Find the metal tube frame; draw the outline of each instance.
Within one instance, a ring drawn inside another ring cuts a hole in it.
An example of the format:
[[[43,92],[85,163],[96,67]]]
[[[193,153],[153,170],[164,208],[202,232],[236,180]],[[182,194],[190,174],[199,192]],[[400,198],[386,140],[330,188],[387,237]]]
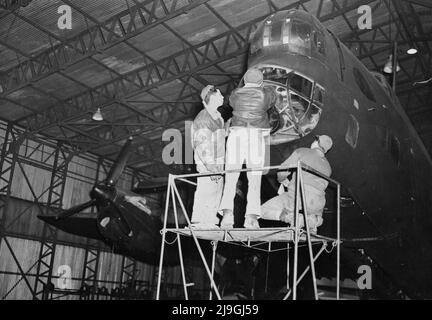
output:
[[[212,290],[214,290],[218,300],[222,299],[213,278],[215,265],[215,257],[217,246],[217,241],[212,241],[213,250],[212,259],[212,264],[210,269],[197,238],[195,231],[191,228],[191,223],[175,183],[175,180],[186,182],[188,178],[205,176],[220,175],[233,172],[247,172],[251,171],[284,170],[292,169],[296,170],[295,212],[293,242],[294,250],[293,273],[292,289],[290,289],[284,298],[285,301],[292,293],[294,301],[297,299],[297,286],[305,276],[309,270],[311,270],[314,290],[314,298],[318,300],[318,292],[315,268],[315,262],[327,247],[328,243],[332,243],[332,246],[337,248],[336,275],[336,299],[340,300],[340,247],[341,243],[340,236],[340,183],[322,174],[299,161],[296,167],[286,167],[278,166],[266,167],[259,169],[245,169],[225,171],[216,173],[202,174],[169,175],[163,229],[161,230],[162,238],[156,299],[159,300],[160,296],[161,277],[165,248],[166,232],[173,232],[177,234],[177,240],[185,294],[185,298],[188,299],[187,286],[183,261],[181,243],[180,239],[182,234],[175,232],[179,227],[177,215],[176,198],[180,206],[190,232],[198,250],[208,276],[210,280],[210,290],[209,299],[212,300]],[[307,171],[322,178],[335,185],[337,190],[337,213],[336,217],[337,221],[336,239],[316,235],[312,236],[307,218],[306,197],[303,180],[303,171]],[[298,257],[300,242],[306,242],[309,258],[309,266],[306,267],[302,274],[298,278]],[[168,229],[167,224],[170,196],[173,206],[176,229]],[[321,241],[322,245],[320,250],[314,255],[312,241],[313,237]],[[303,231],[300,226],[300,205],[302,203],[304,223],[307,230]],[[287,283],[289,287],[289,261],[289,245],[288,243],[287,260]],[[242,242],[243,246],[254,248],[249,242],[246,244]],[[268,241],[269,246],[268,253],[272,252],[271,247],[271,241]]]

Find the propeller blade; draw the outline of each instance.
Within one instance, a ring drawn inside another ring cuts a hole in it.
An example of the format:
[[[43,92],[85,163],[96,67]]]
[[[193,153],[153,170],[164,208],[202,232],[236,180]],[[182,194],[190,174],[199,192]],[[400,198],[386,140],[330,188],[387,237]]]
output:
[[[85,203],[72,207],[69,209],[62,212],[57,216],[57,220],[64,219],[74,215],[92,206],[96,203],[96,200],[95,199],[91,199],[91,200]]]
[[[125,167],[130,154],[130,152],[129,152],[131,148],[133,138],[131,137],[130,136],[122,148],[107,177],[106,182],[109,185],[114,186],[119,178]]]

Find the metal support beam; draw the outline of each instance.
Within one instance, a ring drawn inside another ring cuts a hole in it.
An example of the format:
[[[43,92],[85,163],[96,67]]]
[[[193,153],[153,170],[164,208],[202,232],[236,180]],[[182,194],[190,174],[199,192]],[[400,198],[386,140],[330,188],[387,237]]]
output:
[[[32,0],[0,0],[0,9],[8,10],[9,11],[13,11],[18,9],[22,7],[26,7]]]
[[[85,258],[82,275],[82,281],[81,291],[82,289],[84,294],[80,295],[80,299],[87,300],[93,300],[97,291],[98,277],[97,278],[99,263],[100,249],[87,248],[85,255]],[[85,291],[83,290],[88,289]]]
[[[180,79],[196,72],[207,68],[221,62],[237,58],[241,55],[246,53],[248,45],[245,41],[239,47],[234,40],[235,35],[231,30],[221,35],[210,39],[192,47],[179,52],[173,55],[132,71],[79,95],[73,97],[67,100],[61,105],[54,105],[48,108],[45,112],[26,118],[26,126],[33,132],[43,130],[59,123],[77,119],[94,110],[98,107],[103,108],[113,103],[113,90],[117,98],[127,98],[152,89],[175,80]],[[254,24],[250,23],[242,28],[250,31]],[[224,45],[224,49],[216,51],[215,47],[221,43]]]
[[[35,81],[42,79],[51,74],[63,70],[76,63],[103,51],[117,44],[152,28],[172,18],[185,13],[210,0],[173,1],[170,6],[165,5],[166,0],[146,0],[119,13],[105,21],[95,25],[83,31],[73,38],[65,41],[44,51],[32,59],[28,59],[16,66],[4,72],[4,74],[0,79],[0,84],[3,88],[2,95],[6,95],[27,85]]]
[[[248,44],[237,35],[241,34],[246,40],[254,26],[268,15],[257,18],[229,31],[163,59],[146,65],[123,75],[84,93],[65,100],[63,104],[51,106],[44,113],[26,118],[26,126],[33,132],[45,129],[50,126],[63,121],[69,121],[72,117],[77,118],[100,107],[112,104],[114,91],[116,98],[126,98],[151,89],[174,80],[190,75],[230,59],[236,58],[246,52]],[[308,1],[303,0],[280,8],[280,10],[293,8]],[[352,6],[343,5],[336,12],[342,13],[352,10]],[[364,0],[355,2],[356,6],[369,2]],[[332,16],[324,16],[321,20],[327,20]],[[149,13],[147,8],[141,11]]]
[[[44,224],[42,237],[37,268],[37,273],[35,283],[33,299],[42,299],[44,300],[49,298],[49,291],[55,288],[51,281],[52,280],[53,270],[52,270],[54,261],[57,235],[57,229],[46,224]],[[50,189],[48,194],[47,213],[52,212],[52,210],[56,211],[61,210],[69,163],[71,159],[71,154],[68,154],[67,151],[62,148],[62,144],[59,142],[55,152],[55,156],[52,171],[50,185]]]

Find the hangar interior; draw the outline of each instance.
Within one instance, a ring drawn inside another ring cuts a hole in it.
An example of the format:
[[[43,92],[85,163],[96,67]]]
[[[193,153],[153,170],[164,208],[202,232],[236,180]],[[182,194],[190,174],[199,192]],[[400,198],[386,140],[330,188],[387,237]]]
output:
[[[161,137],[168,128],[185,132],[185,121],[192,120],[202,108],[200,92],[206,84],[215,84],[226,97],[237,86],[246,70],[250,36],[259,22],[278,10],[299,9],[313,14],[347,46],[369,69],[382,73],[396,42],[400,70],[396,75],[396,94],[428,151],[432,151],[431,67],[432,57],[432,4],[426,0],[97,0],[0,0],[0,135],[1,147],[0,170],[0,299],[154,299],[159,267],[113,253],[111,248],[102,242],[68,234],[44,223],[36,216],[59,211],[87,202],[93,185],[105,180],[126,140],[133,136],[132,152],[116,185],[127,190],[155,182],[172,174],[191,172],[182,165],[166,165],[160,160],[166,142]],[[191,260],[185,262],[188,281],[195,283],[189,295],[204,299],[210,290],[205,271],[198,262]],[[181,297],[183,291],[180,266],[165,267],[162,277],[166,296],[170,298]],[[373,21],[370,29],[358,30],[359,6],[371,6]],[[59,28],[65,7],[71,10],[71,28]],[[61,286],[63,273],[70,273],[68,286]],[[417,54],[409,54],[407,49],[417,49]],[[154,199],[163,207],[164,203],[159,197]]]

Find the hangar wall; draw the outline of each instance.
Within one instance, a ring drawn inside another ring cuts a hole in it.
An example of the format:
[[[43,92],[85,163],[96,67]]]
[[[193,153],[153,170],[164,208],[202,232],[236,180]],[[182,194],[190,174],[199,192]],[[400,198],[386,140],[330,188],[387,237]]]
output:
[[[119,298],[126,295],[130,298],[152,298],[152,289],[156,284],[157,268],[110,252],[110,248],[100,242],[68,234],[58,230],[54,236],[45,224],[37,218],[38,214],[69,207],[88,201],[89,192],[96,181],[102,181],[106,176],[111,166],[111,162],[88,154],[68,158],[72,151],[56,142],[39,137],[17,141],[21,129],[0,120],[0,173],[0,299],[49,299],[106,299]],[[180,295],[182,290],[181,283],[181,275],[179,267],[165,268],[163,279],[169,295]],[[139,174],[127,168],[118,182],[118,187],[130,190]],[[190,273],[195,278],[191,281],[203,286],[204,275],[198,267]],[[61,275],[64,271],[64,266],[70,267],[70,276],[67,281]],[[134,292],[125,292],[128,281],[134,281],[133,285],[128,288]],[[46,283],[53,283],[52,289],[48,294]],[[83,288],[87,289],[84,294],[78,290]]]

